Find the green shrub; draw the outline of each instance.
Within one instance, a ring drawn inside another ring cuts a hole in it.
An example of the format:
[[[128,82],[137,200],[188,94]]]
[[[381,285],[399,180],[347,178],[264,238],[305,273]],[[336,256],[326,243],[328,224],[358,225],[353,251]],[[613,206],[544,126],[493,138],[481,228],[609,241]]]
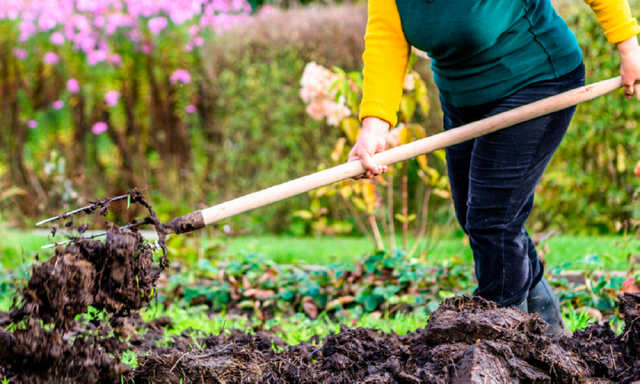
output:
[[[305,64],[310,61],[356,69],[361,68],[362,39],[366,16],[363,7],[343,6],[330,8],[309,8],[275,12],[259,17],[212,42],[204,57],[207,83],[202,94],[213,116],[205,127],[207,146],[205,163],[208,170],[209,183],[215,188],[210,201],[228,199],[315,171],[330,155],[333,144],[341,133],[307,116],[299,96],[300,80]],[[255,213],[234,218],[241,228],[251,224],[255,232],[267,229],[281,231],[288,228],[292,211],[306,204],[307,196],[301,196],[259,210]]]
[[[554,157],[538,189],[532,221],[534,230],[550,227],[573,233],[613,233],[625,229],[631,221],[640,218],[633,196],[639,185],[639,179],[634,176],[634,167],[640,159],[637,149],[640,144],[640,131],[637,123],[640,118],[640,105],[637,101],[626,100],[620,90],[599,99],[580,105],[562,145]],[[616,48],[605,39],[604,32],[587,6],[578,6],[575,2],[559,7],[561,12],[577,36],[583,51],[587,73],[587,84],[619,75],[619,58]],[[640,11],[640,1],[635,0],[630,2],[635,12]]]

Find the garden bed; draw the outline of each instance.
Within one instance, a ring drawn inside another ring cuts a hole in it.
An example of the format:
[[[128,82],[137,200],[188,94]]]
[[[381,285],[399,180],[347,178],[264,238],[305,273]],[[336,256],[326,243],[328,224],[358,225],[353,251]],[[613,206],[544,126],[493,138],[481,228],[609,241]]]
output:
[[[539,317],[523,313],[511,308],[503,309],[481,299],[462,296],[446,300],[432,315],[426,327],[404,336],[382,333],[368,329],[344,329],[338,334],[294,346],[286,346],[281,340],[268,334],[247,335],[238,331],[194,340],[186,333],[172,339],[168,346],[160,346],[165,327],[171,327],[171,319],[161,318],[144,324],[135,310],[148,303],[149,281],[154,282],[153,268],[140,268],[149,264],[137,235],[112,231],[106,243],[83,241],[59,250],[53,258],[34,269],[34,274],[23,294],[22,305],[8,314],[0,315],[0,325],[10,329],[0,333],[0,374],[14,383],[55,382],[117,382],[132,380],[137,383],[285,383],[289,382],[304,383],[438,383],[461,382],[481,383],[546,382],[630,382],[640,379],[640,294],[627,294],[622,298],[621,309],[627,326],[621,336],[617,336],[606,325],[595,325],[568,338],[552,340],[544,335],[545,325]],[[112,314],[110,322],[95,318],[88,322],[77,321],[76,315],[85,312],[89,303]],[[150,278],[130,286],[116,284],[116,279],[134,272]],[[136,369],[120,363],[122,355],[132,351],[140,357]]]
[[[363,328],[346,329],[320,340],[317,336],[296,346],[288,346],[280,339],[268,333],[248,334],[238,331],[196,339],[186,332],[166,340],[165,329],[173,327],[171,319],[159,318],[145,323],[137,312],[153,299],[158,280],[167,263],[164,257],[155,263],[151,248],[136,231],[122,231],[111,225],[105,242],[83,238],[58,249],[52,258],[34,267],[21,299],[9,313],[0,313],[0,376],[12,383],[82,382],[93,383],[354,383],[576,383],[580,382],[631,383],[640,379],[640,294],[630,293],[620,297],[620,311],[626,324],[623,332],[617,336],[606,324],[594,325],[569,337],[553,339],[545,336],[546,325],[539,317],[510,308],[501,308],[480,298],[460,296],[445,300],[432,314],[426,327],[402,336]],[[153,210],[148,206],[150,214],[148,221],[157,225],[163,248],[163,228],[157,224]],[[97,308],[99,315],[87,316],[88,308]],[[136,356],[137,364],[131,364],[131,356]]]

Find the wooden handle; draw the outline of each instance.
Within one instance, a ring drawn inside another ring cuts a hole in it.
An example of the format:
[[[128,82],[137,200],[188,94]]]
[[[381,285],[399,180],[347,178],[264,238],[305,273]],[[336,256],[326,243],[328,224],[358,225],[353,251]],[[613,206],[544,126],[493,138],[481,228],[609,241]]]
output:
[[[620,76],[578,88],[471,123],[376,154],[373,158],[376,163],[387,165],[402,161],[475,138],[501,129],[576,105],[582,102],[588,101],[622,87],[622,81]],[[271,187],[201,210],[204,226],[252,209],[270,204],[311,190],[362,174],[364,170],[360,161],[352,161],[309,175],[305,176]]]

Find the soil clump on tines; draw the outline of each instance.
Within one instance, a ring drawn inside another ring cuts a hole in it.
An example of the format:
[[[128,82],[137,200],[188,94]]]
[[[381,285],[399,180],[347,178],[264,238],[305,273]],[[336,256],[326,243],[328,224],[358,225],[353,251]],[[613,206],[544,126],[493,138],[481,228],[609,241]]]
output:
[[[119,316],[128,314],[132,310],[137,310],[147,305],[152,297],[153,289],[162,269],[153,266],[153,253],[151,247],[143,242],[142,236],[137,232],[128,231],[122,232],[114,225],[107,232],[106,241],[79,239],[62,248],[57,249],[54,256],[45,262],[33,268],[31,277],[26,288],[22,291],[22,305],[11,313],[11,318],[15,321],[19,321],[26,316],[32,316],[41,319],[46,323],[54,323],[57,327],[68,329],[74,322],[75,316],[86,312],[89,305]]]
[[[154,264],[152,248],[135,229],[122,231],[114,225],[108,224],[106,241],[77,238],[66,246],[57,248],[54,255],[47,261],[33,267],[30,280],[22,291],[20,300],[10,313],[0,315],[0,377],[7,377],[12,382],[38,383],[53,382],[120,382],[120,377],[129,371],[130,367],[120,364],[120,354],[129,347],[122,341],[120,329],[96,319],[89,322],[76,320],[76,316],[87,312],[89,305],[108,313],[113,323],[148,304],[153,297],[156,282],[163,268]],[[150,213],[145,222],[159,224],[154,212],[137,191],[131,191],[131,202],[143,204]],[[100,207],[101,214],[108,206],[108,202],[100,201],[95,204]],[[161,246],[164,250],[163,237],[161,235]],[[9,326],[10,332],[3,330]]]

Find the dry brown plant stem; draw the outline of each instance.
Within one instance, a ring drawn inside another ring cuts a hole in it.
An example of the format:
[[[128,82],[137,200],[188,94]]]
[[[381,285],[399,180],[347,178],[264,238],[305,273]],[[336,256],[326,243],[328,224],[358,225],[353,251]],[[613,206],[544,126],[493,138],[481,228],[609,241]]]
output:
[[[382,240],[377,222],[375,216],[376,215],[372,212],[373,213],[369,213],[369,223],[372,229],[375,239],[376,244],[376,248],[379,250],[384,250],[384,244]]]
[[[407,162],[404,162],[402,168],[402,185],[401,183],[402,191],[402,213],[404,220],[402,224],[403,238],[403,250],[406,252],[408,248],[408,227],[409,223],[408,216],[408,175]]]
[[[394,221],[393,196],[393,186],[394,188],[393,179],[393,174],[390,174],[388,178],[387,185],[387,214],[389,222],[389,244],[392,251],[396,249],[395,226]]]
[[[360,231],[365,234],[368,239],[373,242],[375,241],[372,235],[362,220],[359,213],[356,210],[350,200],[340,193],[340,195],[355,221]]]
[[[427,227],[428,213],[428,205],[430,200],[432,189],[431,185],[425,185],[425,191],[422,203],[421,212],[421,222],[419,231],[415,241],[409,253],[408,252],[409,257],[413,257],[413,256],[426,234]]]

